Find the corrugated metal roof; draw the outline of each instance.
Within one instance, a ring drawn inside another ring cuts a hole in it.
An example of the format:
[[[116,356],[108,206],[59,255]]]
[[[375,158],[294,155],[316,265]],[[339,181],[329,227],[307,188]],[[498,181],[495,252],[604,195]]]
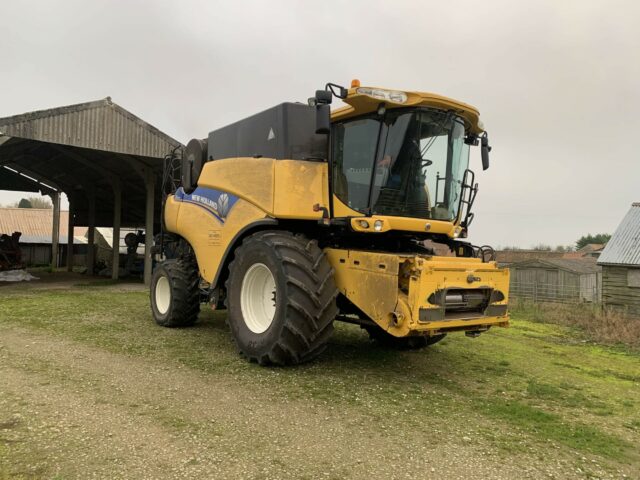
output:
[[[630,209],[614,233],[599,257],[597,264],[640,265],[640,202],[632,204]]]
[[[21,235],[19,242],[21,244],[43,244],[50,245],[52,242],[52,236],[41,236]],[[74,244],[87,244],[88,242],[84,236],[80,236],[74,235]],[[59,240],[59,244],[63,245],[67,245],[67,237],[65,232],[65,235],[60,235]]]
[[[149,157],[162,158],[180,143],[113,102],[108,98],[101,100],[28,113],[0,119],[0,133],[8,136],[111,152]]]
[[[513,263],[508,267],[514,269],[527,267],[537,263],[547,267],[570,271],[574,273],[583,274],[596,273],[602,270],[596,263],[596,260],[591,257],[583,257],[570,259],[566,258],[543,258],[527,260],[522,262]]]
[[[0,233],[11,234],[16,231],[22,232],[21,242],[28,243],[44,243],[51,242],[53,225],[53,209],[15,208],[0,208]],[[60,237],[64,239],[64,243],[66,243],[68,228],[68,211],[60,211]],[[74,227],[74,236],[84,236],[87,230],[87,227]],[[32,241],[35,239],[42,239],[44,242]]]

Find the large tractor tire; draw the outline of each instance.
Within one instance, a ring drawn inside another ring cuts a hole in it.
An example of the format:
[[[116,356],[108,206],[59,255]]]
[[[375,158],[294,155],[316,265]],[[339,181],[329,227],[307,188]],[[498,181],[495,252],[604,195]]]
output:
[[[443,334],[431,336],[418,336],[396,337],[386,332],[381,327],[365,327],[371,339],[375,342],[387,348],[393,348],[401,350],[418,350],[437,343],[447,336]]]
[[[197,268],[190,262],[178,259],[172,259],[163,262],[157,266],[152,275],[150,291],[150,298],[153,317],[157,324],[166,327],[185,327],[193,325],[197,320],[200,309],[199,274]]]
[[[333,276],[333,270],[324,253],[318,246],[316,241],[284,231],[264,231],[247,237],[235,252],[226,286],[229,325],[239,351],[250,361],[257,362],[261,365],[292,365],[312,360],[324,350],[333,331],[333,321],[338,312],[336,305],[337,290]]]

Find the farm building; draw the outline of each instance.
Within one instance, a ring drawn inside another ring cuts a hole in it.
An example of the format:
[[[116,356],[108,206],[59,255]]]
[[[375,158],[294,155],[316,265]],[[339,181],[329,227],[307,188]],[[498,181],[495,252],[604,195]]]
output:
[[[640,315],[640,203],[633,203],[630,209],[614,233],[604,249],[598,260],[598,264],[602,266],[603,272],[603,304],[607,306],[624,309],[633,314]]]
[[[22,260],[26,266],[33,266],[50,265],[53,260],[52,229],[53,209],[17,208],[0,208],[0,234],[4,233],[10,235],[14,232],[20,232],[19,245],[22,255]],[[96,227],[94,243],[94,257],[101,270],[108,265],[110,272],[113,259],[113,228]],[[74,227],[72,266],[85,266],[89,247],[88,242],[88,227]],[[56,268],[67,265],[68,243],[68,211],[60,211],[60,228],[57,248],[58,252]],[[125,235],[132,233],[136,234],[139,230],[131,228],[121,228],[119,232],[119,258],[121,267],[129,258]],[[136,248],[136,261],[138,256],[144,256],[144,243]],[[119,270],[122,275],[128,275],[130,269]]]
[[[496,250],[496,260],[501,267],[509,266],[516,263],[539,259],[549,259],[562,258],[566,254],[563,252],[540,250],[509,249],[505,250]]]
[[[510,264],[511,279],[510,292],[516,298],[526,298],[534,301],[591,302],[600,302],[601,280],[601,269],[596,263],[595,259],[587,257],[576,259],[552,258],[540,258]]]
[[[54,257],[52,249],[52,231],[53,209],[17,208],[0,208],[0,234],[10,235],[14,232],[21,232],[19,243],[23,262],[28,266],[49,265]],[[87,227],[74,227],[74,233],[72,265],[84,265],[86,260],[87,246],[87,241],[85,237],[87,231]],[[68,240],[68,211],[60,211],[60,226],[58,244],[57,267],[67,264]]]
[[[160,230],[161,184],[165,156],[183,145],[115,103],[108,97],[101,100],[20,114],[0,119],[0,190],[40,193],[52,197],[53,215],[51,219],[52,263],[60,266],[59,251],[61,224],[60,203],[61,193],[66,194],[71,214],[66,218],[67,230],[66,244],[74,245],[73,226],[84,226],[88,227],[86,264],[89,274],[95,271],[96,227],[113,228],[119,238],[121,228],[137,228],[144,225],[145,237],[144,279],[148,283],[151,277],[153,233]],[[119,251],[113,248],[111,263],[119,262]],[[67,269],[71,271],[73,258],[68,256]],[[112,278],[117,279],[120,271],[116,268],[112,272]]]

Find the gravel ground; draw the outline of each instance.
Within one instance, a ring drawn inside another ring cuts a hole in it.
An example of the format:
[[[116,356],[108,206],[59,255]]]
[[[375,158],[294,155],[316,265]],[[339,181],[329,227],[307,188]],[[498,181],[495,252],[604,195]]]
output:
[[[397,429],[391,424],[385,429],[371,423],[356,410],[297,400],[258,388],[249,388],[209,374],[201,374],[178,365],[158,365],[143,359],[113,354],[60,339],[16,329],[4,330],[0,342],[0,407],[4,427],[0,439],[20,468],[11,471],[17,477],[100,478],[396,478],[506,479],[523,478],[572,478],[576,472],[547,461],[543,467],[488,457],[470,438],[422,429]]]
[[[637,352],[593,346],[561,327],[515,320],[511,329],[493,331],[476,340],[453,335],[431,348],[416,352],[387,351],[371,344],[364,333],[354,326],[340,324],[327,350],[318,361],[295,368],[264,368],[242,361],[233,348],[222,312],[203,311],[195,328],[166,330],[152,324],[146,290],[140,283],[111,283],[74,274],[54,274],[38,282],[0,287],[0,480],[42,478],[59,480],[96,478],[335,479],[383,478],[396,479],[554,479],[640,478],[640,455],[635,447],[640,441],[640,364]]]

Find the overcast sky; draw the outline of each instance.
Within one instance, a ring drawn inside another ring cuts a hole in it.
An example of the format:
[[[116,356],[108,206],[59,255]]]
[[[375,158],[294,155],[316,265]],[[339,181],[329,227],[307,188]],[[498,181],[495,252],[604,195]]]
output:
[[[636,138],[640,129],[640,2],[630,1],[395,1],[186,1],[33,1],[1,3],[2,58],[0,65],[0,117],[112,96],[114,101],[183,143],[194,137],[204,137],[211,130],[284,101],[303,101],[328,81],[345,84],[358,77],[364,85],[437,92],[478,106],[493,145],[491,169],[481,172],[479,152],[472,150],[472,161],[480,186],[470,238],[477,243],[498,245],[571,244],[584,233],[613,232],[633,201],[640,201],[640,155]],[[0,204],[20,197],[14,193],[0,192]]]

